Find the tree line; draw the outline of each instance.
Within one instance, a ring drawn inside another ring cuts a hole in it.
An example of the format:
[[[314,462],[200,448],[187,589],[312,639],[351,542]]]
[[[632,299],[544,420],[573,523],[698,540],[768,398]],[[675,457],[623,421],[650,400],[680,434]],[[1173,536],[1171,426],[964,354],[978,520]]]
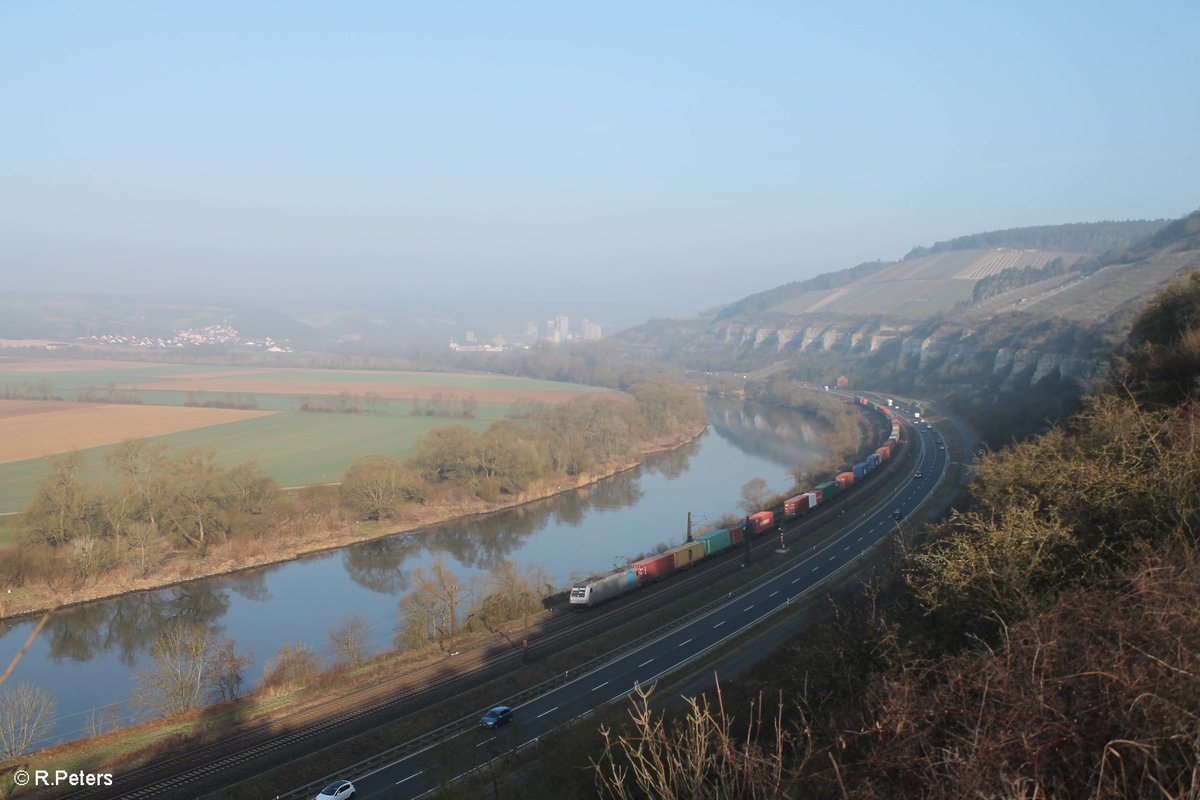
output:
[[[639,442],[676,435],[703,421],[704,410],[695,392],[683,385],[661,382],[644,382],[629,387],[633,402],[621,397],[597,397],[556,404],[528,401],[516,405],[520,419],[496,420],[481,434],[463,426],[439,427],[420,439],[407,461],[381,456],[364,456],[352,463],[342,479],[341,492],[344,504],[361,520],[389,520],[401,516],[406,508],[430,503],[472,500],[493,501],[522,494],[537,479],[559,475],[573,477],[631,459]]]
[[[703,409],[696,394],[685,385],[646,381],[629,388],[632,398],[594,397],[554,405],[521,404],[521,419],[499,419],[481,433],[456,425],[436,428],[417,441],[411,456],[403,462],[383,455],[357,458],[344,473],[339,493],[285,493],[254,461],[227,468],[218,463],[215,453],[199,449],[171,452],[163,443],[134,439],[118,445],[105,460],[109,480],[88,479],[86,456],[76,451],[53,460],[50,474],[37,483],[31,502],[20,514],[18,541],[0,551],[0,575],[10,587],[39,582],[52,588],[84,585],[119,566],[145,577],[174,552],[203,557],[213,544],[251,543],[263,547],[311,524],[338,524],[337,519],[390,521],[429,505],[479,510],[486,503],[519,496],[536,480],[578,476],[632,459],[638,443],[679,433],[703,421]]]

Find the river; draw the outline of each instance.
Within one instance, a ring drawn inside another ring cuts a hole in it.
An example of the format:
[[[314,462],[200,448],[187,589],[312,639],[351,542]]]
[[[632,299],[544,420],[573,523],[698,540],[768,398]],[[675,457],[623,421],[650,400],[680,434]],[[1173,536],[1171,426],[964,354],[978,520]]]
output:
[[[353,615],[365,620],[371,652],[390,649],[399,619],[398,601],[409,589],[413,570],[439,558],[467,583],[502,560],[542,565],[559,586],[567,587],[573,577],[606,571],[621,559],[652,551],[657,544],[682,542],[689,510],[698,528],[736,509],[742,484],[754,477],[763,477],[774,491],[784,491],[793,484],[788,468],[823,455],[818,424],[797,412],[727,399],[706,401],[710,427],[698,440],[678,450],[650,457],[642,466],[580,490],[507,511],[359,544],[277,565],[82,605],[55,614],[4,689],[26,681],[51,693],[57,700],[57,718],[51,741],[64,741],[89,735],[89,718],[117,714],[124,725],[141,719],[128,701],[139,669],[147,667],[149,646],[160,630],[183,621],[204,623],[221,637],[235,639],[238,652],[253,651],[255,660],[246,683],[256,685],[266,661],[285,644],[303,642],[328,662],[333,660],[328,633]],[[24,643],[35,622],[0,623],[0,665],[6,665]]]

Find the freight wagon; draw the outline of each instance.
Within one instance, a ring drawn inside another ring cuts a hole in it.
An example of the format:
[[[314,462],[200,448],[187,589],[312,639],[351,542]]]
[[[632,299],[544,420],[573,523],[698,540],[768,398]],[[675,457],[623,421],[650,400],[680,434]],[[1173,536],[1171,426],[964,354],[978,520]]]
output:
[[[568,597],[573,608],[586,608],[627,593],[643,585],[666,578],[703,560],[743,544],[745,534],[755,535],[774,529],[778,523],[774,511],[761,511],[748,516],[748,525],[713,531],[696,536],[693,541],[671,548],[661,554],[642,559],[605,575],[592,577],[572,587]],[[859,396],[856,402],[891,418],[891,432],[886,442],[863,461],[836,476],[834,480],[827,481],[784,501],[780,520],[790,519],[812,510],[851,489],[896,452],[901,440],[901,427],[888,408],[875,403],[865,396]]]

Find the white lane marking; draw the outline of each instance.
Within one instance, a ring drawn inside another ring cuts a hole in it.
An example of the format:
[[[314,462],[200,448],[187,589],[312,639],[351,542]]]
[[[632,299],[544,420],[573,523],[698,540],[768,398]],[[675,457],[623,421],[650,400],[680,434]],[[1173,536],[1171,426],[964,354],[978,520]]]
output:
[[[779,593],[778,590],[776,590],[769,595],[769,597],[773,597]]]
[[[794,584],[800,581],[801,579],[802,578],[797,578],[792,580],[792,584]]]
[[[606,686],[609,682],[607,681],[593,688],[591,691],[595,691]]]
[[[828,560],[833,561],[836,559],[836,555],[831,555],[830,559]]]
[[[754,605],[752,604],[743,609],[743,612],[749,611],[749,610],[753,609]]]
[[[494,736],[476,745],[476,748],[481,747],[495,740],[498,737]]]
[[[639,668],[646,666],[654,660],[653,658],[650,659],[638,665]]]
[[[682,647],[686,645],[692,641],[692,638],[690,638],[678,644],[678,647]]]
[[[543,717],[557,710],[557,706],[549,710],[538,715],[538,719],[539,718]]]
[[[863,537],[859,537],[857,540],[857,542],[861,542],[863,541]]]
[[[418,771],[418,772],[403,779],[397,782],[395,785],[399,785],[407,781],[420,775],[422,771]]]
[[[812,570],[812,572],[814,572],[818,571],[819,567],[814,567]]]
[[[723,621],[719,622],[713,626],[714,629],[719,627],[725,624],[725,620],[721,620]]]

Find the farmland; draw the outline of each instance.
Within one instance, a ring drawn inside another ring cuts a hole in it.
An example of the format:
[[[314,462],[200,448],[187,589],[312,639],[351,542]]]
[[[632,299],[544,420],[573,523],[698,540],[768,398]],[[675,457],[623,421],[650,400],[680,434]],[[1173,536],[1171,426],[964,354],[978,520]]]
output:
[[[153,364],[78,360],[0,361],[0,395],[35,399],[0,401],[0,512],[18,511],[28,503],[36,482],[50,472],[51,456],[79,448],[88,460],[87,477],[101,479],[105,474],[104,457],[121,439],[150,436],[176,450],[197,447],[215,451],[220,464],[228,467],[254,459],[284,487],[338,481],[348,464],[360,455],[381,454],[403,459],[420,436],[441,425],[461,424],[478,431],[509,412],[511,403],[524,398],[556,403],[600,391],[594,387],[483,374],[449,374]],[[436,395],[475,399],[474,417],[463,419],[411,415],[414,400]],[[370,391],[379,398],[372,413],[311,413],[298,410],[305,398],[361,397]],[[183,407],[198,394],[212,401],[230,395],[253,405],[249,410]],[[63,402],[113,391],[138,404]],[[39,420],[35,436],[29,420]]]
[[[46,401],[0,400],[0,463],[32,459],[119,442],[123,439],[154,436],[219,425],[265,415],[272,412],[167,406],[108,405]]]

